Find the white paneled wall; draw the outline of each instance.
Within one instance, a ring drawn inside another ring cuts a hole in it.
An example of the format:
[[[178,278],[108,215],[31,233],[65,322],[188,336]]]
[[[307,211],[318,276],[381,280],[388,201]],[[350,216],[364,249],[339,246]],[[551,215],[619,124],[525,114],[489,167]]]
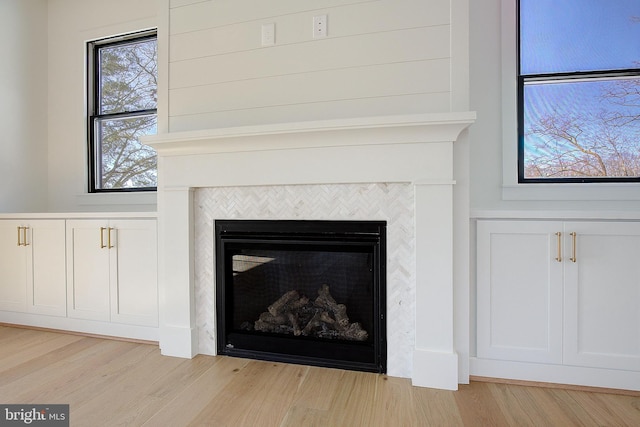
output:
[[[451,111],[451,79],[450,0],[283,0],[266,2],[262,0],[171,0],[169,16],[169,128],[171,132],[233,126],[378,115]],[[328,38],[314,39],[312,33],[312,17],[323,14],[328,15]],[[274,46],[261,47],[261,26],[265,23],[276,23],[276,42]]]

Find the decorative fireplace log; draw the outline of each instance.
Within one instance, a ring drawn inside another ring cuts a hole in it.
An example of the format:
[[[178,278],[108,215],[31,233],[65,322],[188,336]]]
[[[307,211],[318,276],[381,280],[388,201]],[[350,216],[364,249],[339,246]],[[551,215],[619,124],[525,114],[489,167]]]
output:
[[[287,304],[295,299],[301,298],[296,290],[292,290],[287,292],[271,305],[268,308],[268,312],[275,316],[282,313]]]
[[[335,300],[331,295],[329,291],[329,286],[324,283],[318,292],[319,296],[316,298],[315,303],[318,306],[326,309],[334,314],[336,320],[341,327],[346,327],[349,323],[349,319],[346,313],[346,306],[342,304],[338,304]]]
[[[296,336],[313,336],[323,338],[363,341],[367,340],[368,334],[358,322],[350,323],[347,313],[347,307],[343,304],[338,304],[332,296],[328,285],[323,284],[318,291],[318,296],[313,303],[305,295],[301,296],[297,290],[288,291],[266,309],[254,323],[254,330],[266,332],[292,334]]]

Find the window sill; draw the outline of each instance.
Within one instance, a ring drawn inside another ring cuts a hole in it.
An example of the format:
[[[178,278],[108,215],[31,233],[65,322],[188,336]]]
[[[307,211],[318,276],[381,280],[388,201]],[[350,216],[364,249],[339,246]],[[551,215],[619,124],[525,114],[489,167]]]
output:
[[[561,183],[553,183],[547,184],[534,183],[528,184],[503,185],[502,194],[503,200],[510,200],[557,201],[640,201],[640,183],[579,183],[575,184]]]
[[[77,195],[76,198],[78,206],[95,206],[104,208],[111,207],[116,207],[120,210],[126,209],[133,211],[155,211],[157,204],[157,192],[147,192],[110,193],[88,193]]]

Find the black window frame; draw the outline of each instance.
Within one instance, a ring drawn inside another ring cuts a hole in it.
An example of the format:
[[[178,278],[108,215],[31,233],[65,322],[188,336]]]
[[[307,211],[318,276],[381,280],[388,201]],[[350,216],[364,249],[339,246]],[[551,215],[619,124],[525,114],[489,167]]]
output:
[[[520,8],[521,0],[516,0],[516,62],[517,84],[517,144],[518,180],[518,184],[541,183],[553,184],[564,183],[611,183],[640,182],[640,176],[634,177],[572,177],[550,178],[525,178],[525,152],[524,93],[525,86],[530,83],[541,82],[560,82],[595,81],[616,78],[640,77],[640,68],[614,69],[605,69],[590,71],[583,71],[530,74],[523,75],[521,69],[521,13]]]
[[[157,115],[157,108],[114,113],[99,114],[100,96],[100,49],[115,46],[129,44],[133,42],[143,41],[152,39],[157,41],[157,29],[154,28],[91,41],[87,42],[87,129],[88,193],[120,193],[143,192],[157,192],[157,186],[147,187],[113,188],[105,189],[98,186],[98,175],[101,170],[102,162],[100,151],[97,144],[99,139],[96,128],[96,123],[101,120],[106,119],[130,118],[140,116]]]

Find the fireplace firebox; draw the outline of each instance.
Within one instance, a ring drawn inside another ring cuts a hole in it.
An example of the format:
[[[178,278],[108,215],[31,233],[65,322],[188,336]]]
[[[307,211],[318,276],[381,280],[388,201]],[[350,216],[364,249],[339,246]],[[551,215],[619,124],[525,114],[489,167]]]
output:
[[[216,220],[215,225],[216,272],[216,310],[218,354],[258,359],[382,373],[386,371],[386,223],[382,221],[305,221],[283,220]]]

